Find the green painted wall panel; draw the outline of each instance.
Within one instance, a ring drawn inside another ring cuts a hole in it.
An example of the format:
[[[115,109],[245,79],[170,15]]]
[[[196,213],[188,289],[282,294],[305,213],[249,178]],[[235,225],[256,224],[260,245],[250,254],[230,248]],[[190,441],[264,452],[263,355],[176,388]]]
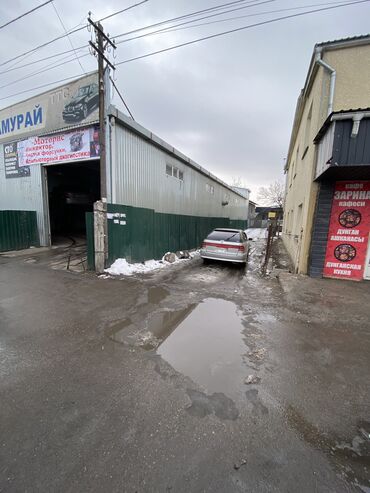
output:
[[[24,249],[34,246],[40,246],[37,224],[36,211],[7,211],[0,211],[0,251],[6,251]]]
[[[145,260],[162,258],[165,253],[169,251],[175,252],[179,250],[192,249],[200,246],[204,238],[216,227],[246,229],[246,221],[229,220],[229,218],[209,217],[200,217],[183,215],[159,213],[149,209],[113,204],[108,204],[108,235],[109,249],[108,262],[110,266],[118,258],[125,258],[129,262],[140,262]],[[87,219],[87,227],[90,232],[87,236],[88,250],[88,266],[93,269],[93,213],[88,213],[92,219]]]

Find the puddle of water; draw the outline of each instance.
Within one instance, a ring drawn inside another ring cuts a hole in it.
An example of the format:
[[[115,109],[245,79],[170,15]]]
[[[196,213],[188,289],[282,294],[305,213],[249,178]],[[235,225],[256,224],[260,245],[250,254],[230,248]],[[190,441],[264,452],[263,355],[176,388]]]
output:
[[[169,292],[165,289],[159,286],[157,287],[153,287],[149,289],[148,296],[148,302],[152,304],[158,304],[162,301],[168,296]]]
[[[243,327],[234,303],[223,300],[210,298],[196,306],[181,312],[169,312],[168,317],[178,314],[177,324],[166,330],[165,339],[158,347],[157,353],[179,372],[189,377],[210,393],[221,392],[228,394],[236,389],[243,388],[243,382],[247,370],[242,356],[246,351],[242,333]],[[159,318],[154,317],[154,327],[151,322],[147,329],[162,339],[163,330],[159,328],[161,323]]]
[[[189,315],[196,305],[191,305],[184,309],[176,311],[163,311],[154,313],[150,318],[144,331],[134,324],[131,319],[126,319],[117,323],[112,325],[106,332],[107,336],[114,341],[124,344],[133,346],[142,347],[143,349],[150,350],[154,349],[171,334],[184,319]]]

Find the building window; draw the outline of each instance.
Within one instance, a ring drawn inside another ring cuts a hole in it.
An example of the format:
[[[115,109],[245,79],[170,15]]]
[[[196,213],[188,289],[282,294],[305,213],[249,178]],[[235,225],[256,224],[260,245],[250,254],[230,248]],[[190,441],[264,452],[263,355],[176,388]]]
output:
[[[302,156],[302,160],[304,158],[307,152],[310,142],[311,129],[312,111],[312,107],[313,103],[311,102],[310,108],[308,114],[306,124],[304,138],[304,147]]]
[[[295,165],[293,169],[293,180],[296,176],[297,172],[297,168],[299,160],[299,145],[297,148],[296,154],[296,158]]]
[[[182,181],[184,180],[184,173],[176,167],[169,164],[166,164],[166,175],[168,176],[172,176]]]
[[[214,186],[210,185],[207,182],[206,187],[206,191],[211,194],[214,194]]]

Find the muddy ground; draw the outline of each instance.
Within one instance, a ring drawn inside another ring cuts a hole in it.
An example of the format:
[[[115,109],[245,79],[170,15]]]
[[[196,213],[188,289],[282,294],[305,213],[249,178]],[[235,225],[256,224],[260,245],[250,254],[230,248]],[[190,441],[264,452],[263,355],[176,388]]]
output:
[[[91,273],[77,273],[55,270],[42,261],[29,262],[26,257],[0,257],[0,491],[113,492],[341,492],[370,491],[370,284],[328,280],[315,280],[289,274],[280,248],[274,255],[281,258],[278,270],[262,278],[258,268],[264,242],[254,241],[248,269],[219,264],[203,265],[199,258],[154,273],[123,279],[97,278]]]

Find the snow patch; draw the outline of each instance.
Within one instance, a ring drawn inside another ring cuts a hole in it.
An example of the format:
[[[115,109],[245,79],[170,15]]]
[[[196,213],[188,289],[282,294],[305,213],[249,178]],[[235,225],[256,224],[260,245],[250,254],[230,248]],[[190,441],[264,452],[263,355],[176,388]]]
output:
[[[147,261],[143,263],[136,263],[132,264],[128,263],[126,259],[119,258],[113,263],[111,267],[105,270],[108,274],[113,275],[120,275],[131,276],[138,273],[144,273],[152,271],[158,269],[162,268],[166,265],[160,261],[152,260]]]
[[[175,262],[169,263],[163,260],[149,260],[142,263],[128,263],[126,259],[119,258],[112,264],[110,268],[104,270],[108,275],[120,275],[131,276],[137,274],[146,273],[166,267],[175,264],[188,261],[196,256],[200,251],[195,251],[190,253],[190,259],[180,259],[176,257]]]
[[[246,234],[248,239],[253,239],[251,240],[255,241],[259,239],[266,239],[267,237],[267,228],[248,228],[250,229],[246,229],[245,232]]]

